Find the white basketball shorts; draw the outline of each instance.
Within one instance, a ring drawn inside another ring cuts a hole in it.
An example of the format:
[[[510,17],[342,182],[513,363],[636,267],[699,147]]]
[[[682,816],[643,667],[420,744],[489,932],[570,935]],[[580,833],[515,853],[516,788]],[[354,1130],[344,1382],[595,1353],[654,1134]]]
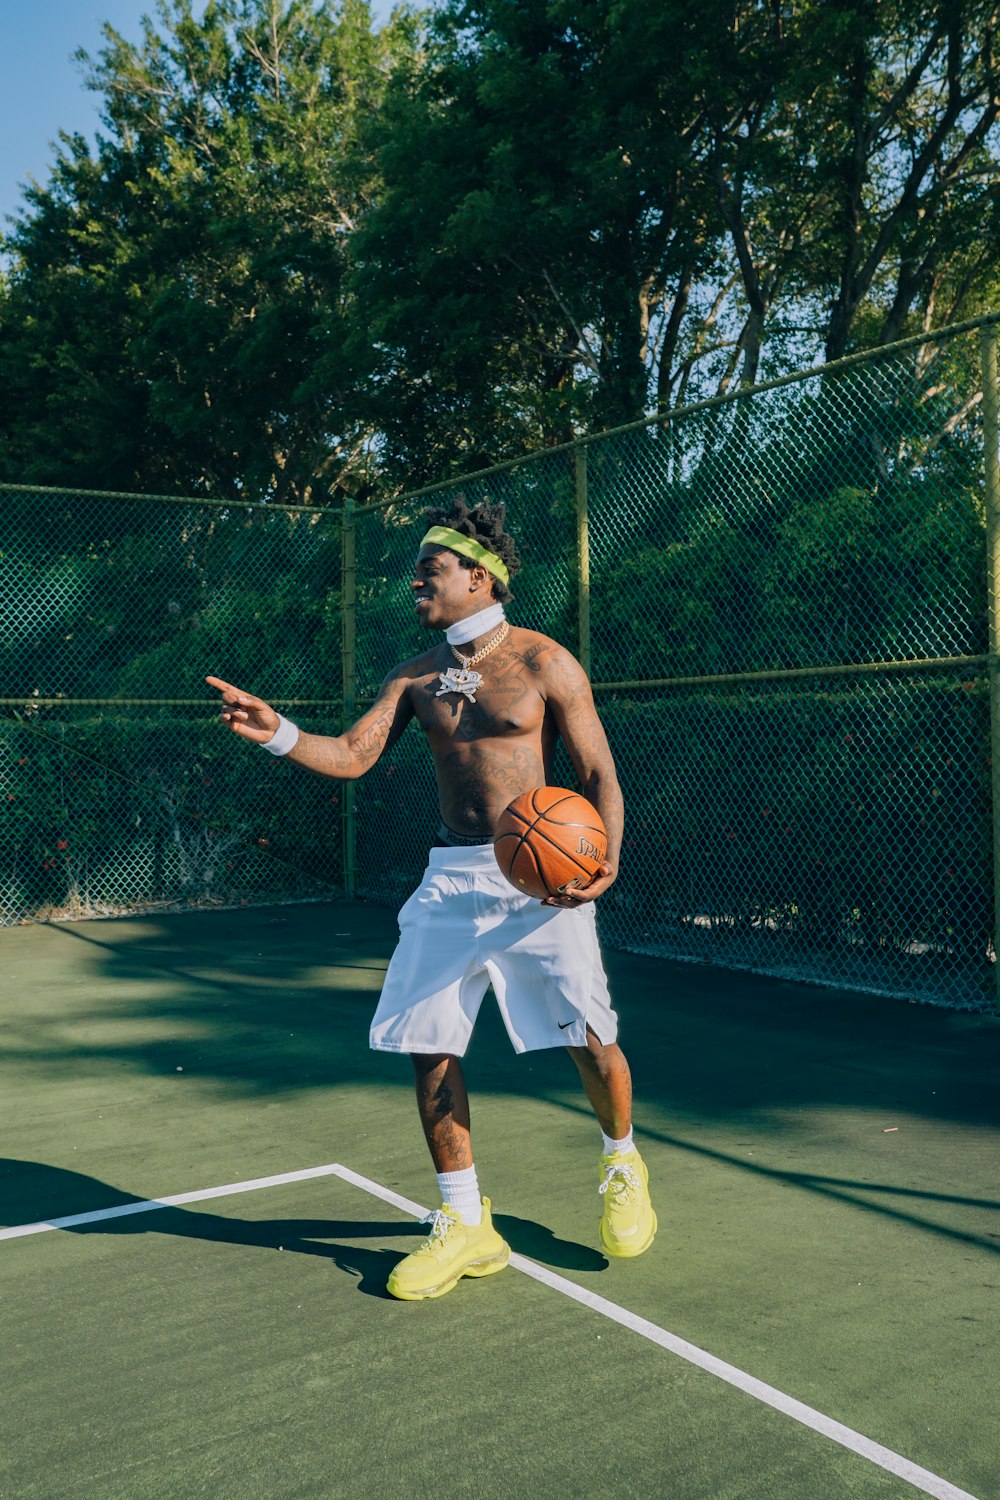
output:
[[[588,1024],[603,1044],[617,1038],[617,1019],[612,1008],[597,936],[594,905],[590,902],[573,909],[548,906],[517,891],[501,873],[490,845],[432,849],[422,883],[399,912],[400,941],[391,959],[370,1034],[371,1048],[384,1052],[464,1055],[485,993],[491,983],[511,1042],[517,1053],[558,1046],[585,1046]]]

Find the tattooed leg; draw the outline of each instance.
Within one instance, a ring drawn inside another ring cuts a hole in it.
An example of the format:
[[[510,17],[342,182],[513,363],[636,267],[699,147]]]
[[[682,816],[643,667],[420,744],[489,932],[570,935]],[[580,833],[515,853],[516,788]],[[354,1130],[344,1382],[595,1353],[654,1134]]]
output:
[[[473,1166],[470,1136],[470,1113],[468,1096],[459,1058],[447,1055],[413,1055],[418,1106],[423,1129],[436,1171],[440,1173],[460,1171]]]
[[[601,1043],[593,1031],[587,1027],[587,1047],[571,1047],[567,1049],[576,1065],[588,1098],[604,1133],[611,1138],[619,1140],[627,1136],[631,1127],[631,1113],[632,1095],[630,1070],[624,1054],[616,1043],[606,1045]]]

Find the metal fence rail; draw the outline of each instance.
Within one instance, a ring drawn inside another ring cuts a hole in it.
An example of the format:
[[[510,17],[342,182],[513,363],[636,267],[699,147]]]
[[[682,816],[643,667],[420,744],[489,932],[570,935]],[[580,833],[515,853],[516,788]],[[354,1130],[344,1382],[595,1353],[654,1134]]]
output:
[[[308,727],[339,729],[394,664],[427,644],[413,618],[408,580],[427,504],[503,499],[524,560],[510,617],[567,643],[588,667],[619,766],[628,812],[621,876],[599,905],[604,938],[617,946],[967,1007],[993,1005],[997,811],[991,742],[1000,747],[996,653],[998,511],[995,319],[983,319],[425,490],[341,514],[0,488],[4,516],[0,658],[8,687],[0,740],[4,921],[51,913],[134,909],[164,901],[210,902],[304,896],[332,888],[394,904],[412,887],[437,820],[429,756],[414,730],[355,787],[315,781],[232,743],[212,720],[201,678],[215,671],[294,711]]]

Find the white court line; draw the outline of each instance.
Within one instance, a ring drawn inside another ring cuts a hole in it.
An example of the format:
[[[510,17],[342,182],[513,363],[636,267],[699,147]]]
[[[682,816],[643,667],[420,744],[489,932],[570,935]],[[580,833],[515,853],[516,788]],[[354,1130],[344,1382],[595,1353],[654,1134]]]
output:
[[[110,1208],[0,1229],[0,1240],[13,1239],[60,1229],[68,1229],[82,1225],[159,1209],[234,1195],[330,1175],[342,1175],[344,1170],[337,1163],[255,1179],[149,1200],[138,1201]]]
[[[976,1497],[887,1448],[639,1316],[514,1252],[509,1263],[521,1272],[645,1338],[897,1476],[937,1500],[976,1500]],[[144,1200],[107,1209],[0,1229],[0,1241],[196,1202],[332,1175],[419,1219],[427,1214],[427,1209],[340,1164],[335,1163],[151,1200]]]
[[[641,1317],[514,1252],[509,1263],[528,1276],[646,1338],[674,1354],[872,1462],[938,1500],[977,1500],[974,1496],[889,1449]],[[335,1174],[374,1196],[419,1218],[428,1212],[419,1205],[340,1165],[333,1167]]]

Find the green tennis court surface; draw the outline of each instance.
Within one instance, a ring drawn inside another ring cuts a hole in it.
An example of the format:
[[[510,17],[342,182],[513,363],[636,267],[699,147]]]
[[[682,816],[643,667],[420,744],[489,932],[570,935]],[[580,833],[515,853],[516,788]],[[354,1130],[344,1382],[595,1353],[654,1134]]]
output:
[[[434,1180],[416,1119],[407,1061],[367,1051],[367,1026],[396,930],[389,912],[335,903],[13,929],[0,933],[0,1223],[9,1229],[73,1218],[73,1224],[0,1236],[0,1496],[95,1497],[620,1496],[700,1500],[825,1500],[829,1497],[1000,1496],[996,1358],[1000,1242],[996,1084],[1000,1025],[990,1019],[617,954],[607,956],[636,1088],[636,1119],[661,1224],[654,1248],[637,1262],[608,1263],[596,1247],[598,1134],[567,1058],[557,1052],[515,1058],[488,1001],[467,1060],[480,1179],[514,1251],[531,1263],[422,1304],[397,1304],[383,1293],[387,1271],[421,1231],[400,1201],[432,1206]],[[107,1211],[180,1194],[185,1203],[112,1216]]]

